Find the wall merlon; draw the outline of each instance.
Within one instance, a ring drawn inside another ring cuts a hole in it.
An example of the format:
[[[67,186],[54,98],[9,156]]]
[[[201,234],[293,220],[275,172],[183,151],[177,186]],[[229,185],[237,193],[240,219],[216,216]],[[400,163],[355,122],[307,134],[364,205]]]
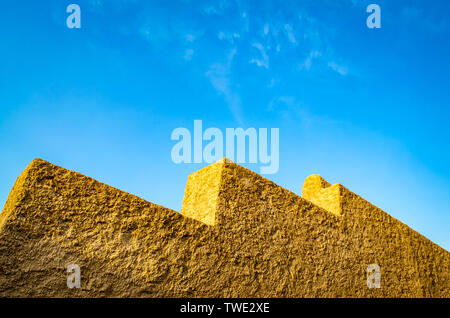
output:
[[[208,225],[216,225],[216,216],[219,192],[222,179],[222,175],[224,167],[229,162],[225,157],[215,163],[189,175],[185,190],[181,211],[180,211],[183,216],[189,217],[195,219]]]
[[[332,185],[319,175],[315,174],[306,178],[303,185],[302,190],[302,197],[307,200],[338,216],[342,215],[342,194],[345,188],[340,184],[334,184]]]

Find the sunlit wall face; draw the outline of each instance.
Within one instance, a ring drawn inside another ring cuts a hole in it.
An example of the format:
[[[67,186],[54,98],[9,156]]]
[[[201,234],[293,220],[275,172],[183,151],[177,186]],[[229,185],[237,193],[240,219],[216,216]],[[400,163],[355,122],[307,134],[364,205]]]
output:
[[[194,153],[195,120],[202,120],[202,132],[215,127],[223,136],[223,149],[226,154],[226,128],[255,128],[259,142],[262,128],[279,130],[279,164],[276,172],[265,176],[300,195],[302,183],[308,175],[318,173],[331,182],[341,183],[448,250],[450,246],[450,189],[449,114],[450,86],[449,1],[367,1],[351,0],[329,1],[208,1],[73,0],[73,7],[62,1],[22,1],[3,2],[0,11],[0,201],[3,205],[15,179],[33,158],[38,157],[87,175],[153,202],[179,211],[188,174],[208,164],[202,156],[198,163],[175,163],[171,152],[178,141],[170,137],[176,128],[186,128],[192,135],[192,157]],[[258,152],[256,163],[247,159],[241,164],[259,173],[264,165]],[[209,141],[203,141],[202,154]]]

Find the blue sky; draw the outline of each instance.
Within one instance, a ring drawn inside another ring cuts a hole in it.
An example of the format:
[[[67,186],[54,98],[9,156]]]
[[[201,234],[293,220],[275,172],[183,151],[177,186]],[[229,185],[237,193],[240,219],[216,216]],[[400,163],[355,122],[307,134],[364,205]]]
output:
[[[280,167],[278,173],[266,177],[300,195],[304,178],[316,172],[332,183],[341,183],[448,250],[450,246],[450,151],[449,142],[450,88],[449,1],[314,0],[296,1],[150,1],[126,0],[20,1],[4,2],[0,11],[0,150],[0,204],[3,205],[16,178],[33,158],[39,157],[175,210],[180,209],[188,174],[201,168],[204,164],[173,164],[170,152],[175,143],[170,138],[172,130],[178,127],[193,129],[193,120],[202,119],[204,127],[280,128]],[[79,4],[82,11],[82,29],[66,28],[66,7],[71,3]],[[382,29],[368,29],[366,8],[369,3],[378,3],[382,11]],[[248,168],[258,171],[258,165],[248,164]]]

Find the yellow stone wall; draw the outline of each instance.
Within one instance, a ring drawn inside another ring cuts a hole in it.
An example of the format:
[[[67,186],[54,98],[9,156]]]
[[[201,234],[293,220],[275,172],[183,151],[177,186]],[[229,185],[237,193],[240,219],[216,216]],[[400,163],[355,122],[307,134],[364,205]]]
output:
[[[154,204],[74,172],[53,165],[42,160],[34,160],[18,179],[0,216],[0,296],[7,297],[262,297],[450,297],[448,272],[450,261],[449,253],[341,185],[330,185],[318,175],[305,179],[301,197],[236,164],[222,160],[191,175],[188,180],[181,213]],[[81,269],[81,289],[68,289],[66,284],[68,264],[78,264]],[[368,289],[366,267],[374,263],[381,267],[381,288]]]
[[[217,208],[220,187],[222,179],[223,164],[227,160],[224,158],[217,163],[206,167],[196,172],[189,175],[185,193],[182,205],[181,214],[185,216],[190,217],[209,225],[216,225],[215,212]]]

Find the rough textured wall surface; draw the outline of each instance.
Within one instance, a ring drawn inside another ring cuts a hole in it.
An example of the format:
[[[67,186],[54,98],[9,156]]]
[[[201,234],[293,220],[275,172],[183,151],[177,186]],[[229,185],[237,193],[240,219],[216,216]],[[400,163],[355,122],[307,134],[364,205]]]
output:
[[[15,297],[450,297],[449,276],[450,256],[448,252],[339,184],[333,186],[318,176],[307,177],[302,192],[303,198],[236,164],[222,160],[191,175],[188,180],[181,213],[156,205],[82,175],[37,159],[32,162],[17,180],[0,215],[0,296]],[[78,264],[81,269],[81,289],[69,289],[66,284],[67,276],[66,269],[68,264]],[[381,267],[381,288],[368,289],[366,267],[374,263]]]

